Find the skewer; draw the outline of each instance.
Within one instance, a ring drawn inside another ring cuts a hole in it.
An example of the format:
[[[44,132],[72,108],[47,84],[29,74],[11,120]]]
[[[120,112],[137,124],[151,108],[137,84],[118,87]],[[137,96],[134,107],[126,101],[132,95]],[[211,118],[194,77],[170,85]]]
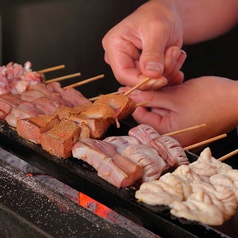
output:
[[[184,148],[185,152],[187,150],[193,149],[200,146],[204,145],[217,140],[223,138],[227,136],[227,134],[221,134],[221,135],[205,140],[198,143],[196,143],[192,145],[185,147]]]
[[[219,161],[223,161],[234,155],[238,153],[238,149],[235,150],[223,156],[218,159]]]
[[[136,104],[136,107],[147,105],[149,102],[144,102]]]
[[[76,74],[72,74],[56,78],[45,81],[46,84],[53,82],[61,81],[67,79],[79,76],[81,76],[81,73],[74,73]]]
[[[169,136],[173,135],[178,134],[192,130],[200,128],[206,126],[206,124],[200,124],[202,125],[198,125],[194,126],[179,130],[164,134]]]
[[[125,93],[123,94],[126,96],[130,94],[130,93],[138,88],[142,85],[149,81],[150,79],[151,78],[147,78],[135,86]]]
[[[69,85],[64,87],[64,89],[69,88],[71,88],[83,85],[96,80],[100,79],[104,77],[104,74],[103,74],[96,76],[82,81]]]
[[[93,101],[97,100],[99,96],[94,97],[87,100],[92,101]],[[112,95],[116,95],[121,93],[119,92],[115,92],[111,93],[108,94]]]
[[[39,74],[42,74],[53,71],[65,68],[65,65],[58,65],[60,66],[56,66],[52,67],[37,71]]]

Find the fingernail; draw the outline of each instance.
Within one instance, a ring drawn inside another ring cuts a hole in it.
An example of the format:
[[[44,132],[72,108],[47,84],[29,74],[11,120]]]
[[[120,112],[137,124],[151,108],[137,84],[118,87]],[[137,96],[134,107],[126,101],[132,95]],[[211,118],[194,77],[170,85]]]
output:
[[[172,52],[172,57],[177,60],[179,57],[181,53],[181,51],[178,47],[178,49],[174,49]]]
[[[146,65],[145,69],[148,70],[161,72],[162,71],[161,68],[160,64],[157,62],[148,62]]]

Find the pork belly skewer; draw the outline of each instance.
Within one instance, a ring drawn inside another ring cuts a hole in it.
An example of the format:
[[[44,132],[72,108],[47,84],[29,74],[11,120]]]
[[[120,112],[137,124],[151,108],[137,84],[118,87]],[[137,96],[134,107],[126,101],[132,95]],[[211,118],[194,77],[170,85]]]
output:
[[[56,66],[44,69],[36,71],[40,74],[42,74],[54,71],[65,68],[65,65],[60,65]]]
[[[136,137],[141,143],[149,146],[150,147],[155,149],[158,153],[166,162],[169,166],[171,168],[176,167],[179,165],[184,164],[188,164],[189,162],[184,150],[181,146],[178,141],[171,137],[166,135],[160,135],[154,128],[150,126],[145,124],[141,124],[129,130],[128,135]]]
[[[97,170],[98,176],[102,178],[111,184],[119,188],[129,186],[134,184],[138,180],[142,177],[143,171],[141,167],[135,163],[119,154],[111,144],[104,141],[88,138],[79,141],[74,145],[72,149],[72,153],[75,158],[81,159],[85,161],[92,166]]]

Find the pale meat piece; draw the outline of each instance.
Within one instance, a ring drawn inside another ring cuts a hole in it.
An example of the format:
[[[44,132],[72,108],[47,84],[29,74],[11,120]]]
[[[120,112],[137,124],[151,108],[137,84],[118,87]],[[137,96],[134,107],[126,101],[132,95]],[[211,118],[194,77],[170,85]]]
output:
[[[139,190],[136,191],[135,196],[139,201],[139,202],[143,202],[147,204],[154,205],[165,205],[169,206],[172,202],[177,201],[183,201],[183,188],[181,182],[174,176],[170,173],[166,173],[165,175],[161,176],[159,180],[149,181],[151,182],[146,182],[141,185]]]
[[[40,139],[40,143],[43,149],[47,151],[51,154],[57,156],[57,157],[66,158],[70,157],[72,154],[72,148],[74,144],[78,141],[81,130],[81,129],[77,124],[70,120],[64,120],[59,124],[55,126],[50,130],[46,132],[41,134]]]
[[[190,170],[188,166],[184,165],[180,165],[176,170],[172,172],[173,176],[174,176],[179,180],[180,180],[183,187],[183,195],[185,201],[192,193],[192,184],[194,180],[201,180],[201,179],[197,174]]]
[[[192,185],[193,189],[193,194],[187,199],[191,201],[194,197],[197,201],[198,199],[206,203],[207,203],[211,204],[219,208],[222,212],[224,221],[228,220],[229,218],[235,214],[237,206],[237,200],[234,192],[234,188],[222,185],[223,184],[210,184],[205,182],[199,181],[194,181]],[[202,197],[198,197],[199,194],[206,194],[206,196]],[[217,174],[213,176],[217,177]],[[197,195],[195,198],[195,193]]]
[[[171,168],[176,167],[182,164],[188,164],[189,162],[187,157],[186,154],[178,141],[171,137],[165,135],[161,135],[152,127],[146,124],[141,124],[129,130],[128,134],[135,137],[143,143],[157,150],[160,155],[166,162]]]
[[[71,104],[71,107],[77,106],[86,103],[90,103],[90,102],[82,93],[77,90],[73,88],[65,88],[67,89],[62,88],[59,82],[52,82],[47,85],[48,90],[52,91],[51,92],[59,94],[61,97],[63,99]]]
[[[46,97],[48,95],[43,92],[35,89],[30,89],[28,90],[27,90],[22,93],[21,94],[21,98],[24,102],[25,101],[31,102],[38,98],[42,97]]]
[[[17,106],[21,103],[23,102],[18,94],[4,94],[0,95],[0,119],[4,120],[7,115],[11,113],[12,107],[16,107]]]
[[[185,152],[178,141],[172,137],[166,135],[162,135],[155,140],[159,142],[164,146],[164,147],[167,151],[169,155],[169,158],[174,158],[174,159],[176,162],[177,163],[172,165],[176,167],[182,165],[188,165],[189,163],[189,161]]]
[[[143,144],[149,145],[152,140],[156,139],[161,136],[160,135],[154,128],[146,124],[141,124],[129,130],[128,134],[129,136],[133,136],[137,138]]]
[[[44,114],[43,112],[35,107],[35,105],[29,102],[24,102],[17,106],[18,107],[13,107],[10,113],[10,114],[7,115],[5,119],[8,124],[13,127],[16,127],[17,120],[30,117],[35,117],[39,115]]]
[[[107,95],[102,95],[98,97],[98,99],[94,102],[95,106],[97,104],[104,104],[108,105],[115,110],[115,119],[117,118],[119,121],[125,118],[133,113],[136,108],[136,103],[129,97],[125,95],[121,94],[116,95],[110,94],[105,94]]]
[[[21,104],[24,101],[21,98],[20,94],[2,94],[4,95],[0,95],[0,101],[3,101],[9,104],[10,106],[15,107]]]
[[[173,209],[170,210],[171,214],[175,216],[180,218],[184,218],[188,220],[201,222],[201,223],[209,225],[217,226],[223,224],[224,220],[223,216],[223,212],[216,206],[203,201],[204,200],[196,200],[196,197],[204,197],[209,196],[202,192],[203,194],[194,193],[189,200],[181,202],[176,200],[169,206]],[[194,196],[195,198],[192,197]]]
[[[231,170],[232,170],[232,167],[225,163],[223,163],[213,157],[212,156],[210,148],[205,148],[201,153],[198,159],[194,162],[189,165],[190,169],[192,170],[205,180],[209,179],[212,175],[219,173],[226,173],[226,171]]]
[[[59,124],[60,122],[59,118],[56,116],[44,115],[40,115],[36,117],[31,117],[17,120],[16,128],[17,130],[18,135],[19,135],[24,138],[37,144],[40,144],[40,137],[42,133],[46,132],[51,129],[55,126]]]
[[[7,115],[10,114],[11,110],[12,110],[12,106],[11,106],[6,102],[0,100],[0,119],[4,120]]]
[[[142,178],[142,182],[152,181],[158,179],[164,171],[168,169],[168,165],[165,162],[160,156],[157,152],[157,151],[150,147],[146,145],[142,144],[134,144],[136,145],[131,145],[127,146],[125,150],[123,151],[122,156],[124,156],[143,168],[144,172],[144,174]]]
[[[36,99],[31,102],[32,103],[36,106],[35,107],[42,111],[45,115],[52,115],[56,110],[59,106],[58,104],[46,97],[40,97]]]
[[[132,136],[110,136],[106,138],[103,140],[113,145],[116,149],[119,154],[122,154],[125,149],[130,145],[135,144],[141,144],[139,140],[136,138]]]
[[[93,167],[94,167],[97,172],[99,176],[111,184],[119,188],[128,186],[133,185],[136,181],[142,177],[143,171],[140,167],[133,163],[129,160],[123,157],[117,153],[114,147],[107,143],[99,140],[95,140],[90,138],[81,140],[74,145],[72,151],[73,157],[84,160]]]
[[[83,104],[90,103],[91,103],[82,93],[77,90],[73,88],[65,88],[67,89],[63,89],[60,93],[61,97],[66,100],[70,102],[74,108],[75,107]]]
[[[115,113],[114,109],[113,109],[109,106],[105,104],[97,104],[99,105],[94,105],[90,107],[79,115],[72,115],[71,114],[70,119],[79,124],[84,123],[89,127],[91,132],[90,137],[95,139],[99,139],[102,138],[105,133],[112,124],[115,123],[115,118],[114,120]]]

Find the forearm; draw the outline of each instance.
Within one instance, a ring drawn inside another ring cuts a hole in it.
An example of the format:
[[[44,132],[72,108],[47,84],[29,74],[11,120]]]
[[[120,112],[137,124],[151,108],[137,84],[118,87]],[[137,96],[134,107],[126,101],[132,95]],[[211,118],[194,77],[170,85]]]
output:
[[[192,44],[214,38],[228,31],[238,23],[238,0],[150,0],[153,1],[164,1],[164,4],[170,4],[170,7],[173,8],[174,12],[178,14],[181,19],[184,35],[183,39],[185,44]]]

